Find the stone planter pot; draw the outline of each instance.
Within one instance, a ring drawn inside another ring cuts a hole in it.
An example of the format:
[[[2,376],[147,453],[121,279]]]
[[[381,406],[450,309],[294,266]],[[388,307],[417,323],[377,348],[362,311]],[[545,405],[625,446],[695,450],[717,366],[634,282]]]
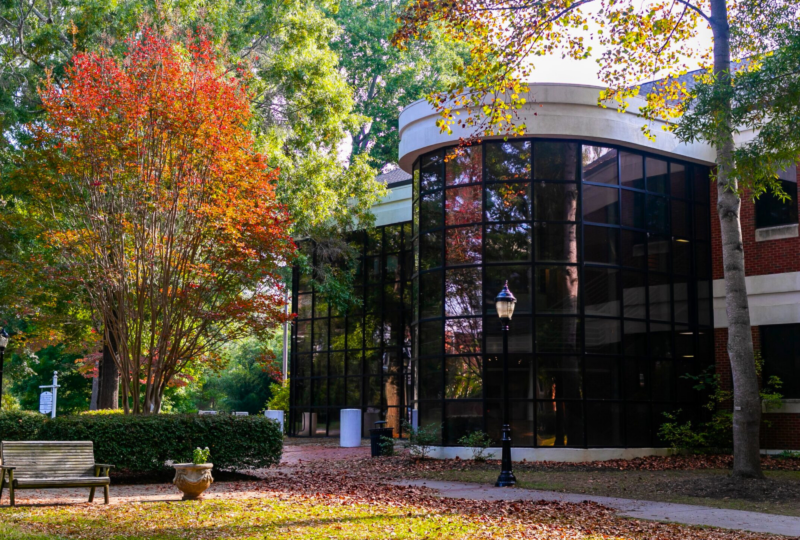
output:
[[[209,463],[196,465],[192,463],[173,464],[176,472],[173,482],[184,494],[183,500],[195,500],[201,498],[203,492],[214,482],[211,473],[214,464]]]

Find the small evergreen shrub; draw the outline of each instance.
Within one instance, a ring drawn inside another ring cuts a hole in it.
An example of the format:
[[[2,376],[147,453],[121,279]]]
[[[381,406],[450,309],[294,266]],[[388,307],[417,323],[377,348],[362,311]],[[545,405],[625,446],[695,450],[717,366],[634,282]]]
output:
[[[488,452],[488,448],[492,446],[492,440],[486,432],[480,431],[475,431],[459,439],[457,443],[462,446],[470,448],[475,462],[484,462],[488,459],[493,458],[494,454]]]
[[[394,456],[396,452],[395,451],[395,441],[393,437],[382,436],[379,443],[381,452],[381,456]]]
[[[144,416],[113,414],[76,415],[50,419],[40,414],[28,412],[0,413],[0,440],[91,440],[94,444],[94,453],[96,462],[114,464],[117,470],[153,473],[168,468],[165,462],[192,462],[193,447],[209,448],[217,469],[247,469],[268,467],[279,463],[282,455],[283,437],[278,424],[262,416],[209,415],[205,416],[164,414]]]
[[[405,446],[409,451],[409,455],[414,459],[428,459],[432,447],[440,445],[441,435],[441,425],[430,424],[426,426],[420,426],[415,429],[409,422],[403,421],[402,427],[403,431],[409,435]]]

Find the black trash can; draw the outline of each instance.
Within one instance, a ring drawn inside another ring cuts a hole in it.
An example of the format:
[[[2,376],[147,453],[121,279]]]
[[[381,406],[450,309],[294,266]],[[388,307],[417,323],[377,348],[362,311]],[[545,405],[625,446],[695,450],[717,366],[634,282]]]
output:
[[[382,443],[384,437],[393,439],[393,428],[384,426],[388,423],[385,421],[378,421],[373,424],[377,427],[370,429],[371,451],[371,457],[378,457],[384,455],[389,455],[384,450]]]

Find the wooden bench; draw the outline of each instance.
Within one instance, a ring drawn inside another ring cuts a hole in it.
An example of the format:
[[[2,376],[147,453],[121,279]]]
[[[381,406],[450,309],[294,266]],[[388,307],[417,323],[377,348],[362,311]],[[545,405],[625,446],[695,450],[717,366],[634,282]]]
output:
[[[105,503],[108,504],[110,479],[107,472],[114,466],[94,463],[93,443],[89,441],[1,441],[0,446],[0,501],[5,486],[9,486],[11,507],[15,505],[15,491],[19,489],[30,489],[83,487],[90,488],[89,502],[93,502],[96,487],[103,487]]]

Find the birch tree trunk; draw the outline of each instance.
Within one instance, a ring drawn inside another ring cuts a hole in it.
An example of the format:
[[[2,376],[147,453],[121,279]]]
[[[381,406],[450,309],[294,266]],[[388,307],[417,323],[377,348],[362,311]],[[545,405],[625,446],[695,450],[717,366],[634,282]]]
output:
[[[728,336],[727,348],[732,372],[734,400],[733,424],[734,456],[733,476],[747,478],[759,478],[764,476],[761,471],[759,433],[761,418],[761,405],[755,364],[748,299],[745,280],[745,264],[740,215],[741,199],[737,192],[738,185],[735,179],[730,178],[734,148],[730,109],[731,105],[729,97],[719,112],[722,118],[717,127],[717,207],[721,230]],[[720,88],[730,85],[731,56],[730,49],[730,31],[726,0],[711,0],[711,23],[714,39],[714,73]]]

